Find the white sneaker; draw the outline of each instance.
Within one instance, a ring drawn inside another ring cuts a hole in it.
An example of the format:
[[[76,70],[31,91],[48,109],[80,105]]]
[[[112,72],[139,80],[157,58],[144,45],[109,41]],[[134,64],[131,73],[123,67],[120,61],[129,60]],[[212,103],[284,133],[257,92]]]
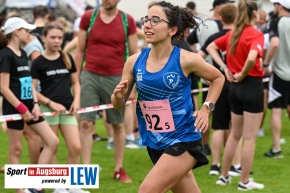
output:
[[[55,190],[51,193],[69,193],[69,191],[63,188],[56,188],[58,189],[53,189]]]
[[[264,187],[264,185],[256,182],[255,183],[253,179],[248,179],[250,180],[246,183],[239,182],[238,186],[238,190],[244,191],[256,189],[263,189]]]
[[[107,146],[106,148],[110,150],[113,149],[114,149],[114,145],[113,142],[109,142],[108,141]]]
[[[232,165],[230,168],[229,173],[229,175],[235,177],[240,176],[241,172],[240,166],[239,168],[236,168],[236,167]]]
[[[220,185],[224,186],[231,183],[231,177],[230,176],[226,177],[222,175],[221,175],[217,181],[216,180],[216,185]]]
[[[258,138],[259,137],[263,137],[264,135],[265,137],[264,128],[260,128],[257,133]]]
[[[219,163],[216,165],[211,165],[210,172],[209,170],[209,175],[216,175],[216,176],[220,174],[220,164]]]
[[[126,143],[125,148],[130,149],[139,149],[142,147],[140,146],[136,143],[135,142],[135,141],[130,140],[126,140]]]
[[[88,191],[80,189],[69,189],[68,192],[71,193],[90,193],[90,191]]]
[[[280,138],[280,144],[286,144],[286,139],[284,138]]]

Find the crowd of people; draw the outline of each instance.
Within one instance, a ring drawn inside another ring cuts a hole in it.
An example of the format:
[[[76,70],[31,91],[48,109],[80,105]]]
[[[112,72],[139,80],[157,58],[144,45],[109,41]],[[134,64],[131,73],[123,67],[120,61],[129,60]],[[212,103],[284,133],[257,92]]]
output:
[[[237,4],[229,0],[212,0],[212,17],[204,19],[200,16],[195,3],[191,1],[186,4],[185,8],[163,1],[155,1],[151,3],[145,16],[140,19],[140,27],[131,15],[118,9],[119,0],[102,1],[102,6],[96,8],[88,7],[83,15],[75,21],[74,29],[64,18],[55,18],[46,6],[38,5],[33,10],[34,24],[30,24],[17,12],[9,13],[2,25],[0,36],[0,80],[3,115],[22,114],[22,120],[3,123],[1,128],[7,132],[9,144],[8,164],[18,164],[22,150],[21,137],[25,135],[28,145],[31,164],[58,164],[56,155],[59,143],[58,132],[62,134],[68,150],[67,164],[91,163],[93,141],[97,138],[96,127],[96,117],[101,115],[104,121],[108,140],[108,149],[114,149],[115,163],[112,177],[121,182],[128,183],[133,182],[123,167],[125,147],[135,149],[146,147],[149,157],[154,165],[145,178],[139,188],[138,193],[165,192],[201,192],[191,169],[208,164],[210,159],[209,175],[218,175],[216,185],[226,185],[231,183],[231,176],[241,176],[237,186],[238,190],[264,189],[264,184],[257,182],[250,177],[254,160],[256,137],[263,136],[263,125],[267,109],[271,110],[271,132],[273,143],[270,150],[265,153],[264,157],[275,158],[283,158],[280,144],[283,108],[287,110],[290,119],[290,65],[287,59],[290,52],[290,0],[270,0],[275,8],[269,15],[253,1],[241,0]],[[81,108],[112,103],[114,107],[100,112],[95,111],[78,115],[77,111]],[[90,193],[81,189],[58,189],[52,193]],[[16,193],[43,193],[45,189],[16,189]],[[192,92],[200,86],[206,91],[202,93],[202,102],[198,101],[197,94]],[[41,112],[57,112],[56,116],[46,117],[40,116]],[[139,132],[137,143],[135,137],[136,127]],[[126,106],[127,100],[138,100]],[[210,139],[211,127],[213,131]]]

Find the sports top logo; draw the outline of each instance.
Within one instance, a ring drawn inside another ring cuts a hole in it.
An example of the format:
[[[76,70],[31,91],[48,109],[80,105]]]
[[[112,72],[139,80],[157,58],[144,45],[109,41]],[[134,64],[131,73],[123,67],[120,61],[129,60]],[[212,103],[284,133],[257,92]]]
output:
[[[174,72],[169,72],[163,75],[163,81],[168,88],[173,89],[177,87],[180,80],[180,77],[178,73]]]

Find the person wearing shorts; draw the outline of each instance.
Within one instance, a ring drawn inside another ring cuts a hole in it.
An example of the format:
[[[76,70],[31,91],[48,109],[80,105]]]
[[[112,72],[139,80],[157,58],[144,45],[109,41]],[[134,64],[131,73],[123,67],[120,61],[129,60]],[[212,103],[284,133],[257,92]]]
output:
[[[80,75],[81,89],[81,106],[82,108],[105,104],[110,104],[110,97],[113,92],[114,88],[120,80],[125,61],[128,56],[137,52],[137,40],[136,23],[131,15],[123,12],[117,8],[119,0],[103,1],[102,6],[93,10],[89,10],[84,13],[80,22],[80,28],[78,34],[78,45],[75,54],[75,59],[77,71]],[[113,178],[119,181],[127,183],[132,181],[123,168],[123,161],[126,139],[124,124],[124,110],[107,109],[106,112],[107,122],[113,126],[113,134],[115,158],[115,164]],[[83,163],[90,164],[91,160],[92,144],[92,128],[96,119],[96,112],[80,114],[80,129],[82,148],[82,155]],[[86,61],[85,65],[82,70],[83,59]]]
[[[120,109],[124,107],[134,85],[136,85],[138,96],[137,106],[136,110],[137,114],[140,137],[139,143],[147,147],[147,151],[154,165],[145,178],[139,188],[138,192],[153,192],[158,193],[170,191],[174,192],[192,192],[199,193],[201,192],[199,188],[192,172],[192,168],[196,168],[209,163],[205,154],[202,153],[203,147],[201,142],[202,134],[208,129],[209,119],[209,114],[214,110],[214,104],[218,98],[224,83],[224,77],[216,68],[205,62],[200,56],[195,53],[184,50],[174,45],[178,41],[183,38],[184,31],[189,28],[196,28],[198,25],[196,18],[189,10],[175,6],[168,2],[162,1],[155,4],[149,9],[146,16],[140,19],[144,27],[145,41],[151,44],[151,48],[145,48],[142,52],[129,57],[125,65],[120,83],[117,85],[112,95],[112,103],[116,109]],[[193,105],[191,97],[191,83],[190,74],[192,73],[211,82],[205,104],[200,109],[193,112]]]
[[[254,23],[258,20],[258,5],[254,2],[241,1],[238,5],[238,13],[234,24],[234,28],[223,36],[217,39],[206,48],[208,52],[219,66],[223,67],[227,79],[230,83],[229,91],[231,111],[231,131],[226,143],[222,163],[222,169],[220,177],[216,182],[217,185],[227,185],[230,181],[229,170],[234,156],[238,147],[241,137],[244,140],[241,157],[242,171],[240,177],[240,181],[238,184],[238,190],[264,189],[264,185],[249,179],[251,169],[254,158],[256,136],[259,129],[263,114],[263,71],[261,67],[261,59],[263,55],[264,35],[253,27]],[[226,58],[227,66],[223,61],[219,54],[218,50],[226,51]]]
[[[76,69],[73,58],[68,54],[66,54],[60,49],[63,42],[64,30],[58,23],[48,23],[43,30],[43,42],[45,46],[44,52],[36,59],[32,62],[31,72],[33,79],[33,84],[35,88],[38,82],[40,82],[41,91],[36,93],[41,103],[41,112],[54,112],[58,113],[52,116],[47,116],[46,119],[52,130],[57,136],[59,130],[60,130],[68,148],[67,164],[79,164],[80,160],[81,145],[79,137],[79,133],[78,124],[75,116],[80,106],[80,85],[76,71]],[[71,190],[56,188],[53,193],[67,193],[71,192],[78,193],[88,193],[90,192],[80,189],[73,189]],[[57,164],[57,155],[56,152],[51,160],[52,164]]]
[[[27,142],[28,149],[30,154],[30,163],[35,165],[38,161],[39,155],[41,151],[42,147],[42,144],[39,136],[28,127],[24,127],[23,133],[25,138]],[[44,49],[41,43],[37,37],[31,34],[30,34],[25,43],[23,45],[22,43],[22,48],[26,53],[29,60],[28,62],[29,66],[30,69],[31,67],[32,61],[38,57],[44,50]],[[35,90],[39,91],[40,87],[38,86]]]
[[[289,34],[290,22],[290,1],[271,0],[274,6],[274,13],[279,16],[271,20],[269,26],[270,44],[265,57],[263,66],[264,66],[265,73],[269,73],[269,65],[271,61],[272,74],[270,76],[269,89],[268,104],[268,108],[271,109],[271,126],[272,142],[273,142],[272,146],[268,152],[264,153],[264,156],[272,158],[279,158],[283,157],[281,148],[280,141],[282,126],[282,117],[283,109],[287,109],[289,114],[289,110],[290,82],[290,65],[289,58],[290,44],[289,40],[290,36]]]
[[[212,134],[212,140],[211,138],[212,146],[212,161],[209,173],[209,175],[220,175],[220,158],[225,144],[230,132],[231,123],[231,118],[230,114],[231,110],[230,108],[229,93],[229,82],[226,80],[219,98],[216,103],[216,107],[212,114],[212,127],[214,131]],[[204,59],[208,54],[206,49],[208,45],[218,38],[221,37],[234,27],[234,22],[236,18],[237,14],[237,9],[236,4],[228,3],[221,6],[220,10],[220,14],[221,20],[223,24],[223,29],[216,33],[212,35],[206,40],[204,44],[198,52]],[[230,175],[239,175],[235,168],[240,167],[240,160],[241,148],[237,148],[236,155],[233,160]],[[218,69],[225,75],[223,67],[219,66],[214,60],[213,65]],[[219,52],[219,53],[223,60],[226,65],[226,56],[225,52]]]
[[[1,46],[0,50],[0,66],[1,92],[3,95],[3,115],[20,114],[22,115],[22,120],[12,121],[7,122],[7,130],[9,145],[9,164],[19,164],[20,154],[21,156],[23,128],[25,124],[38,134],[43,141],[44,145],[44,148],[39,157],[38,164],[48,164],[56,151],[59,141],[56,135],[52,131],[46,121],[41,116],[40,118],[39,104],[35,91],[32,85],[32,78],[30,74],[28,63],[28,59],[25,52],[20,47],[21,43],[27,39],[29,35],[28,31],[33,29],[37,26],[29,24],[21,18],[17,17],[12,17],[7,19],[2,29],[0,37]],[[17,189],[16,193],[23,193],[23,189]],[[42,189],[36,192],[43,193]]]

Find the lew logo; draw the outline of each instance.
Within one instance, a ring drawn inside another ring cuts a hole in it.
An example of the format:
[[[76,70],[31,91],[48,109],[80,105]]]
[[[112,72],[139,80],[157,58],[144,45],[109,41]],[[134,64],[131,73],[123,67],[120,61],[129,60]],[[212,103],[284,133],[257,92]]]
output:
[[[168,88],[172,89],[176,88],[179,82],[180,78],[179,74],[174,72],[169,72],[163,75],[163,80],[165,84]]]
[[[18,164],[5,164],[5,188],[99,188],[99,165],[95,165],[75,164],[70,165],[70,164],[61,165],[51,164],[44,165],[32,164],[28,165]]]

